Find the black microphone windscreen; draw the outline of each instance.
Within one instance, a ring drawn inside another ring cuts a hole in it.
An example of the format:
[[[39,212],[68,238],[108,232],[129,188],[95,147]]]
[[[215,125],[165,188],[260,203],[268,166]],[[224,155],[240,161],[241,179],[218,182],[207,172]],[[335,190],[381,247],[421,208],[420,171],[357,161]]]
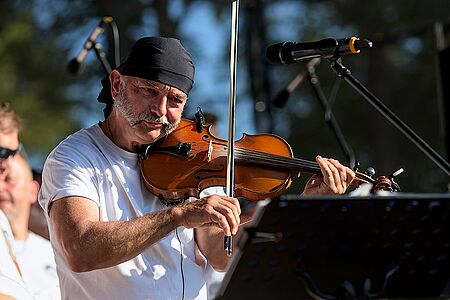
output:
[[[79,72],[81,68],[82,64],[80,64],[75,58],[71,60],[70,60],[67,66],[66,70],[72,75],[77,75]]]
[[[292,62],[292,59],[290,59],[284,55],[285,50],[290,49],[293,43],[291,42],[285,42],[281,43],[273,44],[266,49],[266,58],[269,63],[274,64],[278,64],[283,63]]]
[[[272,103],[275,107],[282,108],[286,103],[290,95],[290,93],[286,90],[288,89],[282,89],[284,90],[280,91],[273,101]]]

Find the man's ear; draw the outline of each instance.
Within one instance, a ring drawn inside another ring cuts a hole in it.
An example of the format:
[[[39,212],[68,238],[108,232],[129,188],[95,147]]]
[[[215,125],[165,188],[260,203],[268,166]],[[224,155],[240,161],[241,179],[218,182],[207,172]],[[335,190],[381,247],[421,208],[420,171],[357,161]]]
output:
[[[30,191],[30,203],[32,204],[36,202],[37,200],[40,187],[39,183],[35,180],[33,180],[31,184]]]
[[[114,69],[110,74],[109,77],[111,88],[111,95],[113,99],[115,99],[119,93],[121,79],[121,75],[120,72]]]

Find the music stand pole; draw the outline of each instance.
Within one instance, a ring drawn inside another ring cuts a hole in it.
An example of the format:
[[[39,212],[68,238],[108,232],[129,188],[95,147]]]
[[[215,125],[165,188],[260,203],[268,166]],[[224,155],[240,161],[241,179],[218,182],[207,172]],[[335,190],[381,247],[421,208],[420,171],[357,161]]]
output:
[[[335,59],[329,59],[331,68],[336,72],[338,76],[342,78],[359,93],[373,106],[392,124],[398,129],[407,137],[425,154],[450,177],[450,164],[407,125],[396,115],[379,99],[374,95],[362,84],[354,77],[352,76],[351,71],[340,63]]]

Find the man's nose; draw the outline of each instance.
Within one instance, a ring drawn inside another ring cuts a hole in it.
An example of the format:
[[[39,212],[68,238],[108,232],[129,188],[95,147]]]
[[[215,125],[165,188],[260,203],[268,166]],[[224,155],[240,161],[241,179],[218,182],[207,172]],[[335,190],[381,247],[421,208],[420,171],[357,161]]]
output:
[[[153,114],[158,116],[159,117],[165,116],[167,112],[167,97],[166,95],[162,95],[158,97],[157,97],[154,102],[150,105],[150,109]]]

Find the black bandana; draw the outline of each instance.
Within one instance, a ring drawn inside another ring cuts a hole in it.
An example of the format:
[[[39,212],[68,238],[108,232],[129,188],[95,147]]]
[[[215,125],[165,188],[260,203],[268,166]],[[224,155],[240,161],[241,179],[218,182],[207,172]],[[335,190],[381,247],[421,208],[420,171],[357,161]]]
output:
[[[188,94],[192,87],[193,83],[195,69],[191,55],[181,44],[179,40],[174,38],[158,37],[145,37],[138,40],[133,46],[125,62],[120,65],[117,69],[122,75],[134,76],[159,82],[176,88]],[[108,104],[104,110],[105,118],[109,115],[112,109],[112,102],[111,89],[108,74],[101,82],[103,87],[97,99],[99,102]]]

